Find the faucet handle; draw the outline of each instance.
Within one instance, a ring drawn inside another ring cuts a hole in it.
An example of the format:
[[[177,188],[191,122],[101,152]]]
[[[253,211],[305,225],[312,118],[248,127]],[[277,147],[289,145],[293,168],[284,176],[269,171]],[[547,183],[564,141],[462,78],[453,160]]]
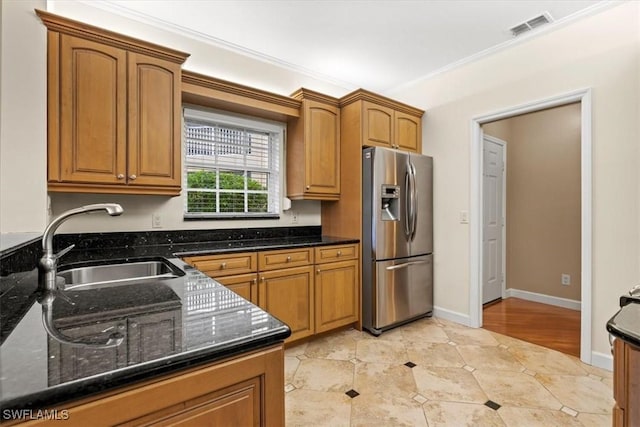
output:
[[[60,258],[66,254],[70,251],[75,247],[75,244],[73,244],[68,247],[62,250],[56,254],[56,258]]]

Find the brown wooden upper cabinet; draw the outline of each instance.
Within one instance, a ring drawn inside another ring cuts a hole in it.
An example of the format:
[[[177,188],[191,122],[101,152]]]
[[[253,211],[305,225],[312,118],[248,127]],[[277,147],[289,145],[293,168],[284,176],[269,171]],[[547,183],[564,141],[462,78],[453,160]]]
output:
[[[421,119],[424,111],[415,108],[361,89],[347,95],[340,100],[342,119],[343,134],[359,139],[362,146],[378,146],[416,152],[421,152],[422,141],[421,136]],[[354,143],[349,141],[344,143]]]
[[[189,55],[44,12],[36,11],[48,29],[48,186],[50,191],[75,192],[179,195],[181,186],[181,65]]]
[[[306,89],[301,89],[290,96],[302,102],[300,117],[291,119],[288,124],[287,153],[287,197],[294,200],[338,200],[340,196],[340,112],[337,99]]]

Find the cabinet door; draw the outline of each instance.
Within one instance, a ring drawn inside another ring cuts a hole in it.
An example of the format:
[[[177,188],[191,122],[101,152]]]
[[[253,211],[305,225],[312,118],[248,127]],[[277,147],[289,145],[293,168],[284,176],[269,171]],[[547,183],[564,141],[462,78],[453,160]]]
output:
[[[305,147],[305,193],[340,195],[340,138],[339,134],[340,122],[339,108],[315,101],[308,100],[304,102],[305,126],[305,135],[304,139]]]
[[[197,404],[190,408],[159,420],[154,420],[153,425],[158,427],[165,426],[195,427],[204,426],[222,426],[226,425],[247,426],[258,426],[267,424],[261,418],[261,396],[262,390],[260,378],[254,378],[248,381],[240,383],[214,393],[209,396],[201,398],[204,403]]]
[[[307,266],[264,272],[260,273],[259,288],[259,301],[262,308],[289,326],[293,334],[286,341],[288,342],[314,334],[314,289],[313,266]]]
[[[394,147],[393,141],[394,135],[394,110],[390,108],[381,106],[367,101],[363,101],[363,145],[368,146],[380,146],[390,148]]]
[[[254,304],[258,305],[259,301],[258,299],[257,278],[257,274],[253,273],[247,274],[215,278],[219,283],[225,286],[245,299],[252,302]]]
[[[129,79],[128,96],[128,173],[127,180],[129,185],[181,187],[181,118],[180,65],[141,54],[128,52]]]
[[[396,111],[394,116],[395,120],[395,144],[397,148],[404,150],[421,153],[421,118],[401,112]]]
[[[315,289],[315,323],[316,333],[323,332],[358,321],[358,289],[359,277],[357,260],[352,260],[325,264],[316,266]]]
[[[128,360],[128,364],[132,364],[144,362],[177,353],[181,348],[182,325],[180,309],[129,317],[128,320],[128,345],[129,349]]]
[[[60,35],[60,43],[59,106],[60,110],[59,125],[59,147],[55,135],[50,135],[50,151],[60,149],[56,156],[50,154],[50,181],[77,182],[100,184],[125,184],[126,167],[127,91],[127,81],[126,52],[120,49],[66,35]],[[57,85],[58,81],[49,81],[49,85]],[[51,86],[50,93],[55,93],[55,87]],[[57,120],[53,116],[48,120]],[[59,175],[54,174],[57,168]]]

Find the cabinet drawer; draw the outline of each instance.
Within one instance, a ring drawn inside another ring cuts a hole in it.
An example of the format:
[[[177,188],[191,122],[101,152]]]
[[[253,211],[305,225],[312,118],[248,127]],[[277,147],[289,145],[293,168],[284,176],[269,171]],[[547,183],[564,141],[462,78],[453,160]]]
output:
[[[260,252],[258,255],[258,263],[260,271],[265,271],[313,264],[313,248],[307,248],[305,249],[296,249],[272,251]]]
[[[197,269],[213,278],[221,277],[231,275],[255,272],[257,269],[257,258],[255,253],[241,253],[237,254],[231,254],[189,257],[185,258],[186,262],[192,265]]]
[[[348,244],[348,245],[317,247],[315,249],[315,263],[318,264],[329,262],[353,259],[358,257],[358,244]]]

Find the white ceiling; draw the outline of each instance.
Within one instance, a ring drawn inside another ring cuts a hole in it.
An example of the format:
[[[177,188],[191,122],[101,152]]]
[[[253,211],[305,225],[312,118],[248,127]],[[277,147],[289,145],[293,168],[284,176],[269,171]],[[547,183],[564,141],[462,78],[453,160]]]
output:
[[[600,9],[610,2],[591,0],[532,1],[528,0],[318,0],[244,0],[240,1],[170,0],[157,1],[141,0],[104,0],[101,6],[136,19],[207,37],[213,43],[292,68],[350,89],[360,87],[383,93],[490,51],[514,42],[508,28],[548,11],[556,22],[546,26],[546,31]],[[528,34],[545,31],[544,26]]]

